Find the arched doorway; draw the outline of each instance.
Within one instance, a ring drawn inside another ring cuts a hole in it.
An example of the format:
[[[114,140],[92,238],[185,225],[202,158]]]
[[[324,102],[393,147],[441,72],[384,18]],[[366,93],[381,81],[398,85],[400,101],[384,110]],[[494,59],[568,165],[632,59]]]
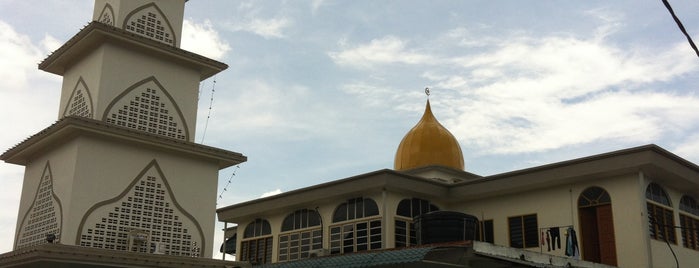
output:
[[[582,251],[583,260],[617,266],[616,254],[614,228],[611,204],[611,199],[607,191],[599,187],[591,187],[582,192],[578,200],[578,210],[580,219]]]

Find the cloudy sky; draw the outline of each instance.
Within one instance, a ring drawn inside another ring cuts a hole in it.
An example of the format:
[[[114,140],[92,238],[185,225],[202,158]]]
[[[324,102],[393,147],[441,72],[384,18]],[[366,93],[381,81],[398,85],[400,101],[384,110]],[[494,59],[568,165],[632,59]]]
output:
[[[250,159],[239,167],[220,171],[218,207],[393,166],[394,153],[403,135],[420,119],[425,103],[424,87],[431,87],[430,103],[437,118],[459,139],[464,154],[467,171],[481,175],[490,175],[625,148],[654,143],[699,164],[699,61],[660,0],[576,1],[326,1],[210,1],[196,0],[187,2],[182,48],[229,63],[230,68],[201,84],[196,142],[243,153]],[[0,0],[0,126],[0,152],[53,123],[57,118],[61,77],[36,70],[38,63],[91,20],[93,2],[88,0]],[[0,163],[0,252],[11,251],[22,181],[23,167]],[[699,41],[699,0],[670,0],[693,39]]]

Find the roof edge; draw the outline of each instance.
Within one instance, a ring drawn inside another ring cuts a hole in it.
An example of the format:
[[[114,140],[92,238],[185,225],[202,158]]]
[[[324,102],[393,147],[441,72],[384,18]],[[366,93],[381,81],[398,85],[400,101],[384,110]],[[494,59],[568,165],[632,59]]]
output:
[[[76,50],[86,50],[91,48],[89,43],[83,43],[90,38],[101,38],[98,43],[109,42],[131,43],[161,55],[166,55],[179,60],[199,67],[201,75],[199,79],[204,80],[228,68],[227,64],[218,61],[177,47],[159,42],[127,31],[116,27],[95,21],[91,21],[76,34],[55,51],[50,54],[42,61],[38,65],[38,69],[62,76],[65,71],[61,66],[67,64],[62,57]],[[93,33],[99,35],[93,37]]]
[[[247,157],[240,153],[217,148],[192,142],[179,140],[108,124],[98,120],[74,116],[68,116],[57,121],[48,127],[29,137],[0,155],[0,160],[10,163],[22,165],[25,164],[28,156],[24,155],[36,146],[44,146],[38,144],[57,135],[70,135],[61,131],[65,130],[75,132],[97,133],[105,136],[113,136],[139,143],[149,143],[155,146],[163,147],[174,151],[189,152],[203,157],[217,160],[219,164],[219,168],[226,168],[247,161]]]

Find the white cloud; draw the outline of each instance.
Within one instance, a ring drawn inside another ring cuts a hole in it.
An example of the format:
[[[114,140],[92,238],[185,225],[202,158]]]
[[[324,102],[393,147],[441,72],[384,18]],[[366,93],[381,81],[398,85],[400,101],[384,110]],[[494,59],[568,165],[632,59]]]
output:
[[[498,153],[515,153],[540,151],[601,140],[615,140],[644,143],[651,142],[659,138],[671,128],[680,127],[686,130],[694,126],[699,116],[692,113],[693,107],[699,107],[699,99],[691,96],[677,96],[661,92],[652,92],[650,83],[660,82],[696,70],[699,66],[687,57],[681,57],[687,52],[685,47],[678,45],[659,54],[641,51],[625,51],[592,39],[556,38],[545,38],[541,41],[521,40],[506,45],[496,51],[457,62],[466,69],[487,70],[486,74],[475,72],[470,75],[430,75],[439,86],[457,86],[470,100],[457,107],[461,115],[453,119],[453,132],[465,142]]]
[[[260,197],[261,198],[277,195],[282,193],[282,190],[280,189],[276,189],[271,191],[263,193]]]
[[[432,99],[444,101],[447,111],[438,118],[464,143],[483,154],[499,153],[503,154],[537,152],[603,140],[620,141],[627,143],[652,143],[671,133],[699,128],[699,114],[694,112],[699,105],[699,98],[689,95],[676,94],[655,89],[660,83],[697,71],[699,67],[685,43],[679,43],[660,52],[644,47],[620,48],[603,38],[618,26],[617,21],[609,21],[587,38],[559,35],[538,37],[514,33],[510,36],[498,37],[494,44],[475,54],[465,51],[449,57],[427,47],[409,46],[410,42],[390,36],[340,52],[329,54],[337,64],[363,67],[392,63],[408,67],[418,64],[430,64],[430,71],[422,71],[422,77],[431,81],[435,88],[458,93],[454,96],[447,94],[437,95]],[[380,83],[365,82],[349,84],[343,87],[345,92],[362,97],[368,105],[384,105],[387,100],[396,109],[404,108],[406,99],[395,98],[398,93],[387,89]],[[456,29],[445,33],[437,47],[446,51],[456,51],[446,42],[457,40],[452,46],[477,45],[470,40],[496,38],[473,36],[464,29]]]
[[[311,13],[314,14],[318,11],[321,6],[323,6],[325,1],[323,0],[311,0],[311,4],[310,2],[311,8]]]
[[[220,37],[219,33],[214,28],[210,21],[207,20],[200,24],[185,19],[183,23],[183,36],[181,44],[182,48],[220,61],[230,49],[230,47],[228,43]]]
[[[0,21],[0,82],[3,86],[0,90],[4,91],[9,90],[15,90],[27,87],[27,81],[28,71],[36,71],[36,65],[44,54],[42,50],[33,45],[29,37],[18,33],[7,23]]]
[[[241,4],[238,8],[245,16],[234,18],[226,24],[229,30],[236,32],[247,32],[258,35],[266,39],[281,38],[287,37],[285,36],[284,31],[293,24],[293,21],[287,17],[283,16],[279,16],[268,18],[263,18],[259,15],[259,11],[250,1],[246,4]]]
[[[389,64],[393,63],[412,64],[423,64],[428,63],[432,60],[432,56],[415,51],[406,49],[407,42],[394,36],[387,36],[380,39],[374,39],[368,44],[358,46],[338,52],[329,52],[328,54],[336,64],[362,68],[366,68],[371,67],[377,64]]]
[[[36,66],[49,51],[45,49],[57,46],[52,45],[54,38],[47,35],[41,42],[43,47],[35,45],[28,36],[17,32],[12,26],[0,20],[0,105],[7,116],[0,117],[0,125],[7,126],[13,131],[4,131],[0,138],[0,151],[6,150],[50,124],[55,118],[57,109],[56,105],[61,86],[59,77],[39,71]],[[3,207],[0,211],[0,237],[7,238],[0,241],[0,252],[6,252],[12,249],[15,228],[23,178],[23,167],[0,162],[0,176],[3,180],[3,186],[0,190],[0,203]]]

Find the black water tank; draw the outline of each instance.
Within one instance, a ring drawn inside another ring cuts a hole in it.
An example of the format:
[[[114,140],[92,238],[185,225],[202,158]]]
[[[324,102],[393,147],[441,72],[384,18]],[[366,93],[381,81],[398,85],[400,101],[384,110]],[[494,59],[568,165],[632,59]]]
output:
[[[478,219],[474,216],[458,212],[448,211],[436,211],[416,216],[414,221],[417,234],[418,244],[421,245],[469,240],[475,240],[477,232]]]

